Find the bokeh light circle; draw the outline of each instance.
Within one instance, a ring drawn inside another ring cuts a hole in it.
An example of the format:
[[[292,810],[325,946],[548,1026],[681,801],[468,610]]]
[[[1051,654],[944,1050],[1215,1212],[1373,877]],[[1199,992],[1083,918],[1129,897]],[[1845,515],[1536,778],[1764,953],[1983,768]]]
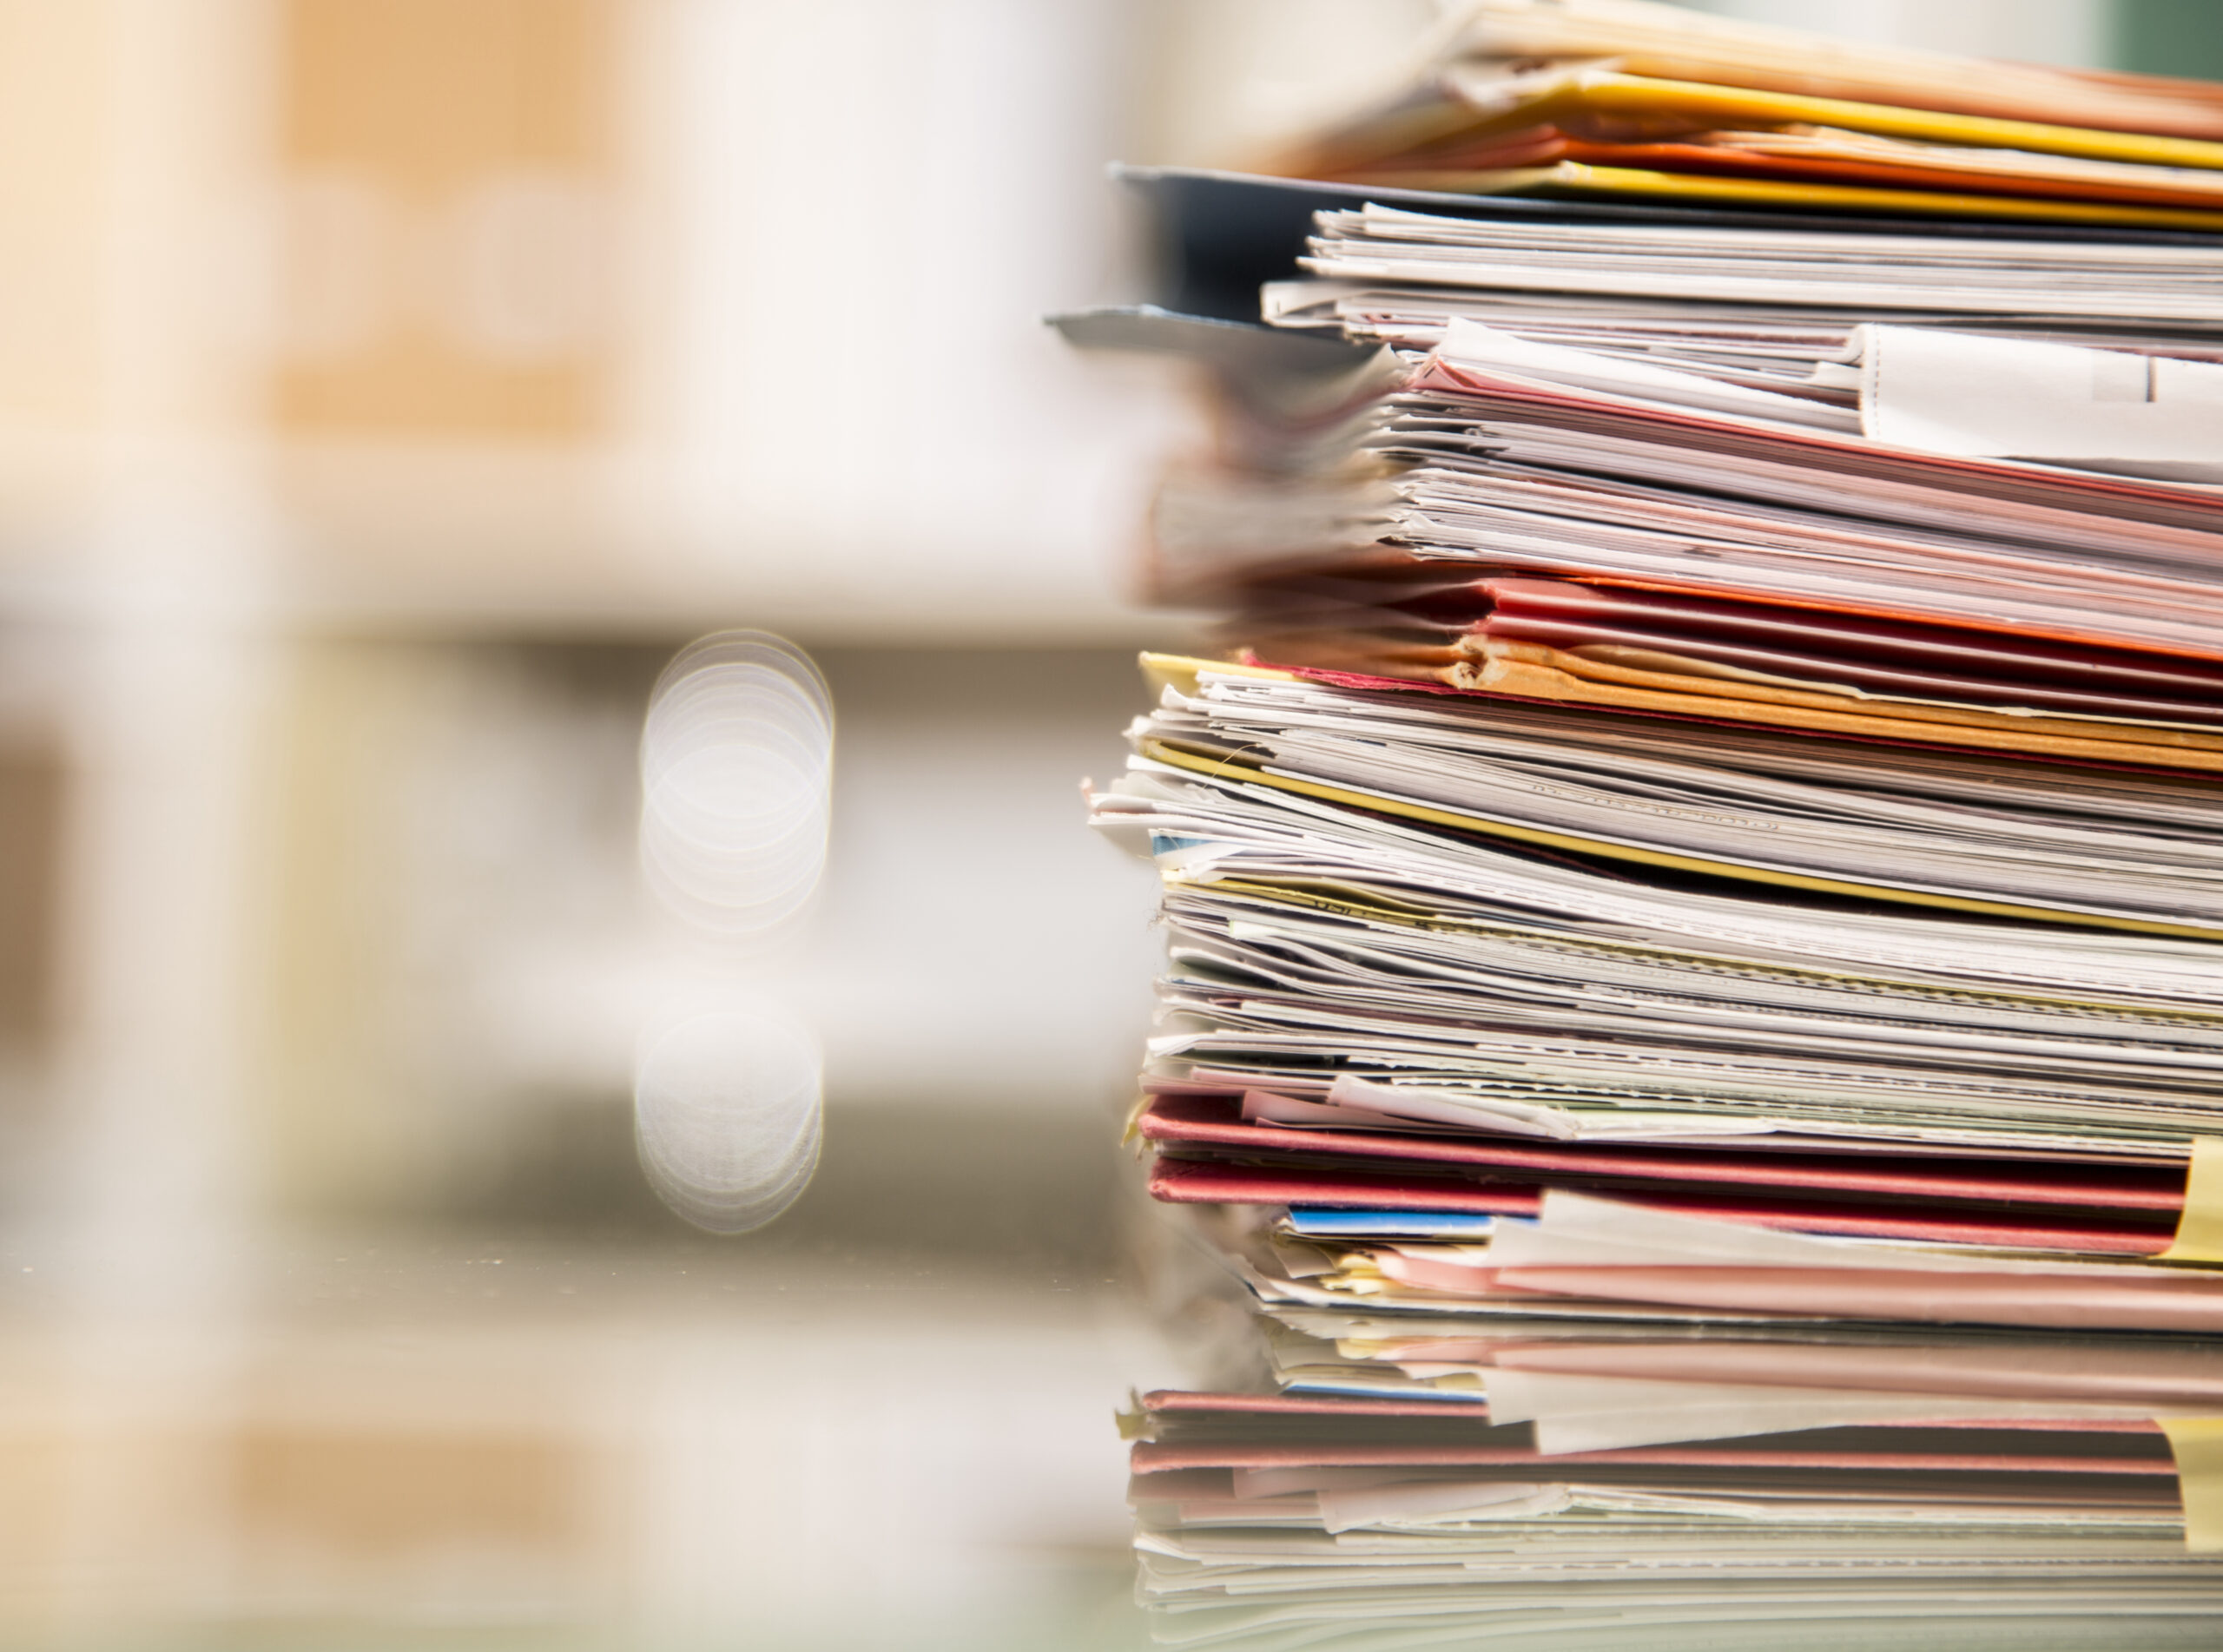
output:
[[[643,876],[660,902],[693,926],[715,935],[740,938],[772,928],[796,913],[811,897],[824,870],[830,813],[834,724],[831,699],[822,675],[802,651],[768,633],[728,632],[701,640],[668,665],[654,692],[641,740],[642,810],[639,844]]]
[[[769,1010],[754,1009],[698,1014],[669,1027],[644,1043],[635,1072],[636,1144],[642,1166],[663,1202],[688,1221],[710,1232],[737,1234],[764,1226],[782,1214],[806,1188],[819,1162],[823,1116],[821,1062],[815,1043],[794,1019]]]

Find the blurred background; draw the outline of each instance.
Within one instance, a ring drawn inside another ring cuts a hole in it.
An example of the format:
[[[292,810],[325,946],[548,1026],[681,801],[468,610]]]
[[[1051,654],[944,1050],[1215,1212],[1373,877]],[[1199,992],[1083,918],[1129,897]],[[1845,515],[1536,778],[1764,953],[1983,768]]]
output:
[[[1119,1119],[1149,1014],[1151,877],[1082,829],[1079,783],[1117,767],[1138,645],[1180,646],[1184,622],[1132,606],[1125,575],[1158,464],[1193,436],[1180,382],[1161,368],[1071,356],[1039,317],[1144,291],[1148,246],[1103,170],[1110,160],[1225,164],[1394,78],[1434,8],[1379,0],[0,0],[0,1645],[1128,1645],[1117,1405],[1182,1357],[1121,1283]],[[2209,0],[1750,0],[1709,8],[1877,38],[2042,61],[2223,75],[2223,17]],[[641,735],[658,675],[690,638],[734,627],[779,634],[834,732],[752,733],[747,695],[682,727],[666,815]],[[697,1139],[764,1098],[731,1074],[777,1076],[791,1210],[746,1236]],[[698,888],[684,849],[776,847],[784,895]]]

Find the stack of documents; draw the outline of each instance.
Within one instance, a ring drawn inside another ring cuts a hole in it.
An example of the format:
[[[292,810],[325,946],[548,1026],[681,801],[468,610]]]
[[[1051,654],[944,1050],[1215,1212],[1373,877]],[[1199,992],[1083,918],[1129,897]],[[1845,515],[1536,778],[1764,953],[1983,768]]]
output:
[[[1065,319],[1075,341],[1177,352],[1204,366],[1217,440],[1160,495],[1153,589],[1221,616],[1220,657],[1145,656],[1153,702],[1093,820],[1160,869],[1171,954],[1133,1129],[1154,1196],[1271,1324],[1272,1383],[1151,1396],[1134,1422],[1146,1587],[1174,1641],[1422,1646],[1566,1617],[1569,1580],[1598,1622],[1782,1645],[1793,1621],[1840,1614],[2045,1621],[2212,1637],[2222,1589],[2223,1397],[2223,286],[2221,89],[1819,48],[1647,4],[1481,0],[1457,17],[1422,85],[1291,160],[1313,182],[1151,174],[1191,295],[1264,282],[1255,318],[1143,308]]]
[[[1161,704],[1137,725],[1128,775],[1096,799],[1097,822],[1158,862],[1173,944],[1137,1132],[1158,1149],[1151,1188],[1161,1201],[1290,1213],[1296,1226],[1252,1223],[1226,1248],[1272,1300],[1532,1308],[1540,1295],[1699,1315],[1716,1311],[2223,1333],[2223,786],[2200,770],[1814,732],[1307,671],[1156,659]]]

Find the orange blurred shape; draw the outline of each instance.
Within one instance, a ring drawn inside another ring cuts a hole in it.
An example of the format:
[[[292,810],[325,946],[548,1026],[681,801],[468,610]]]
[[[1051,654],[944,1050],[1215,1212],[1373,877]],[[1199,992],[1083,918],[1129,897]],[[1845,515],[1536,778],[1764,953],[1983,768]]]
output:
[[[271,398],[277,426],[292,435],[571,441],[591,436],[600,419],[606,377],[617,6],[613,0],[284,0],[278,43],[280,166],[287,181],[284,240],[290,323]]]

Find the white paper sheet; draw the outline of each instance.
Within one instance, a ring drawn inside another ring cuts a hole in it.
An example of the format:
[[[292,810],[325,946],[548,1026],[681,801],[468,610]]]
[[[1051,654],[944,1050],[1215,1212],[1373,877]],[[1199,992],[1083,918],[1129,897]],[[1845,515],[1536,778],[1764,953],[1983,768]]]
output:
[[[1996,339],[1944,330],[1870,324],[1857,330],[1855,345],[1861,359],[1861,426],[1870,438],[1893,445],[1963,456],[2048,460],[2087,468],[2128,471],[2180,480],[2223,480],[2223,365],[2045,343]]]

